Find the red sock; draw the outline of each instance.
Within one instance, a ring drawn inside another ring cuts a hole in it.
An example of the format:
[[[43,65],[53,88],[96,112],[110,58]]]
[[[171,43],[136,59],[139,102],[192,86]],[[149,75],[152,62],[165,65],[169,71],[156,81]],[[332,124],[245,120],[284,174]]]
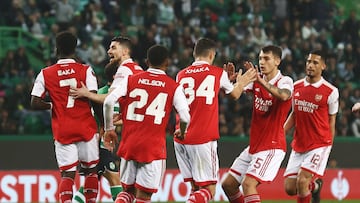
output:
[[[260,195],[258,194],[254,194],[252,195],[248,195],[244,197],[244,203],[259,203],[261,202],[260,197]]]
[[[310,192],[314,191],[316,186],[315,184],[316,184],[314,180],[310,182],[312,183],[309,184],[309,188]]]
[[[240,189],[236,194],[229,197],[228,198],[230,203],[244,203],[244,196],[240,191]]]
[[[311,193],[309,193],[309,194],[303,197],[302,197],[298,195],[297,198],[297,203],[310,203],[311,199]]]
[[[61,203],[70,203],[72,202],[73,192],[73,188],[74,180],[71,178],[67,177],[63,177],[61,180],[59,187],[59,198]]]
[[[95,203],[96,201],[97,196],[98,192],[98,175],[96,174],[91,174],[86,176],[84,186],[84,194],[87,203]]]
[[[146,199],[136,198],[135,203],[151,203],[151,200],[150,199]]]
[[[191,195],[190,196],[187,202],[190,203],[206,203],[212,199],[212,195],[210,191],[208,189],[204,188],[202,189],[201,189],[195,192]]]
[[[133,194],[126,192],[122,191],[124,192],[120,192],[117,196],[116,201],[115,199],[115,203],[131,203],[133,202],[135,198]]]

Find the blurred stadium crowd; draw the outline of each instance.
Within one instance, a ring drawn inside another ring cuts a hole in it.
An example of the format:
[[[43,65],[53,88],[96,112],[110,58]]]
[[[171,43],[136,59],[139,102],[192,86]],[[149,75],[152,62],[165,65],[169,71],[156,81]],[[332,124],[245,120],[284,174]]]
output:
[[[147,48],[156,43],[167,46],[172,52],[171,64],[167,72],[173,76],[181,69],[192,63],[192,49],[195,41],[201,37],[209,37],[218,43],[216,64],[220,66],[225,62],[232,61],[239,70],[246,59],[257,64],[257,56],[261,47],[270,44],[280,45],[283,50],[282,72],[295,80],[304,77],[305,59],[308,52],[313,49],[324,49],[329,56],[324,77],[337,86],[340,91],[340,107],[337,119],[337,136],[351,136],[360,137],[360,115],[351,113],[351,106],[360,100],[360,84],[358,80],[360,75],[360,22],[355,10],[347,9],[334,0],[57,0],[0,0],[0,26],[18,26],[51,46],[50,58],[44,62],[47,66],[55,61],[54,38],[57,32],[68,29],[77,34],[79,41],[77,51],[77,58],[85,63],[91,64],[99,76],[99,86],[106,84],[102,75],[102,69],[108,60],[106,52],[112,38],[118,34],[130,37],[134,44],[133,58],[146,68],[144,61]],[[29,109],[31,85],[41,67],[31,67],[24,46],[10,51],[0,61],[0,134],[44,134],[51,133],[49,112],[34,112]],[[219,107],[220,133],[225,136],[247,136],[251,115],[251,97],[244,95],[237,101],[232,101],[221,94]],[[350,0],[352,9],[359,8],[360,2]],[[169,133],[173,130],[174,123],[172,118],[169,127]]]

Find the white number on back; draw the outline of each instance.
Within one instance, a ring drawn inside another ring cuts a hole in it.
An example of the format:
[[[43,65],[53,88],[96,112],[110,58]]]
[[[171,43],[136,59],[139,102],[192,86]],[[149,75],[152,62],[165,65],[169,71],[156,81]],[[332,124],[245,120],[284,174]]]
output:
[[[180,83],[183,87],[186,83],[187,87],[183,89],[187,97],[187,100],[188,104],[191,104],[195,98],[195,96],[198,97],[205,97],[206,99],[206,104],[211,105],[215,96],[214,85],[215,87],[215,76],[211,75],[208,75],[201,83],[196,91],[196,93],[194,89],[195,83],[194,85],[195,81],[193,78],[189,77],[182,78],[180,82]]]
[[[134,101],[130,103],[127,110],[126,119],[140,122],[144,120],[144,115],[139,114],[135,113],[135,109],[140,109],[144,107],[148,102],[148,93],[143,89],[135,89],[130,92],[129,96],[132,98],[136,98],[138,96],[141,98],[137,101]],[[154,99],[148,106],[146,109],[145,114],[146,115],[154,116],[154,124],[161,124],[163,119],[165,116],[165,107],[167,99],[168,94],[164,93],[159,93]]]
[[[60,87],[71,86],[71,87],[75,87],[77,86],[77,82],[75,78],[70,78],[68,79],[64,79],[59,81],[59,83]],[[74,107],[74,103],[75,99],[71,96],[68,96],[67,106],[65,107],[70,108]]]

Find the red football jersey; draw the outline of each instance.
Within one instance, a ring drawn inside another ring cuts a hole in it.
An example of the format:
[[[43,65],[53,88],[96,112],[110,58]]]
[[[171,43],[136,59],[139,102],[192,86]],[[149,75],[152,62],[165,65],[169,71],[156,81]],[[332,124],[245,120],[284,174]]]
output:
[[[272,149],[279,149],[286,150],[286,142],[284,130],[283,126],[291,108],[291,99],[286,101],[282,101],[278,99],[268,92],[264,87],[257,83],[253,83],[253,87],[251,91],[253,92],[253,109],[251,125],[250,130],[250,147],[249,152],[252,154],[262,151]],[[288,77],[283,77],[281,74],[276,77],[278,77],[273,86],[278,86],[279,81],[282,79],[288,80],[292,83],[292,79]]]
[[[126,97],[121,97],[119,101],[122,114],[123,124],[123,128],[121,142],[117,154],[121,157],[127,160],[134,160],[147,163],[152,161],[166,158],[166,127],[169,119],[173,104],[173,98],[177,87],[178,87],[177,83],[163,72],[160,74],[153,72],[145,71],[141,73],[129,76],[128,80]]]
[[[88,99],[75,99],[69,96],[69,92],[70,86],[80,87],[82,82],[86,84],[87,82],[87,76],[89,73],[89,66],[78,63],[72,60],[67,60],[69,61],[61,60],[66,63],[58,63],[51,66],[47,67],[42,70],[43,78],[38,77],[37,80],[44,80],[38,82],[44,85],[45,91],[36,93],[35,87],[32,94],[33,95],[40,96],[45,96],[45,93],[48,92],[53,105],[52,112],[52,130],[54,139],[63,144],[67,144],[80,141],[89,141],[97,131],[97,125],[91,111],[91,107]],[[92,69],[91,71],[93,75]]]
[[[192,65],[180,71],[177,76],[178,83],[183,86],[184,90],[190,109],[191,120],[184,140],[175,139],[176,142],[183,144],[202,144],[211,141],[218,140],[220,136],[219,133],[219,121],[218,116],[219,112],[218,107],[218,95],[222,87],[227,95],[229,93],[233,90],[233,86],[228,79],[227,75],[223,69],[204,62],[194,62]]]
[[[312,85],[306,82],[304,78],[296,82],[294,86],[293,107],[295,118],[295,129],[292,144],[292,148],[297,152],[305,152],[320,147],[332,145],[333,138],[329,122],[329,114],[336,114],[338,109],[338,89],[323,79],[315,85]],[[328,111],[330,107],[332,110]],[[336,105],[332,107],[331,105]]]
[[[115,74],[113,83],[111,84],[111,88],[115,88],[120,85],[122,80],[130,75],[136,74],[144,71],[143,70],[137,63],[135,63],[132,59],[128,59],[124,61],[123,61],[118,68],[116,74]]]
[[[133,74],[137,74],[138,73],[143,72],[143,70],[137,63],[133,62],[128,62],[121,65],[127,67],[132,71]]]

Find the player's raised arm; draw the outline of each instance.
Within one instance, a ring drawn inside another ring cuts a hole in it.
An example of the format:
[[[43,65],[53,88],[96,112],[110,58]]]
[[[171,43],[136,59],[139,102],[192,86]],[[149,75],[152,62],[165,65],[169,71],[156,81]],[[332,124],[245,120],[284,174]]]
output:
[[[233,91],[229,94],[235,99],[238,99],[241,95],[244,89],[244,87],[250,83],[255,81],[257,73],[255,69],[251,68],[253,69],[249,69],[243,74],[242,75],[242,70],[240,70],[236,77],[236,83],[235,83]]]

